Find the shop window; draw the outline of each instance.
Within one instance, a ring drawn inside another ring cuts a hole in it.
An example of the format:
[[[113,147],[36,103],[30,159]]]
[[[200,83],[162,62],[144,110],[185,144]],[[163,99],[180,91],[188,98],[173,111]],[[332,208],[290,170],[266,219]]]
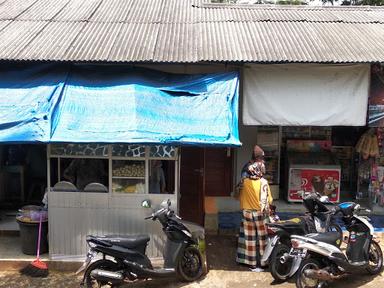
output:
[[[149,168],[149,193],[154,194],[175,194],[175,161],[169,160],[152,159],[148,162],[150,163]]]
[[[112,191],[118,193],[137,193],[141,194],[145,193],[145,160],[138,161],[130,160],[112,160]]]
[[[50,179],[51,187],[54,187],[59,182],[76,185],[77,191],[94,192],[106,192],[111,191],[116,195],[123,195],[151,193],[152,194],[162,193],[167,194],[174,194],[177,186],[176,183],[177,148],[163,145],[149,146],[122,144],[105,145],[93,144],[52,144],[49,149],[50,161]],[[111,190],[107,189],[110,185]]]
[[[76,186],[78,190],[82,191],[86,190],[86,186],[92,183],[97,183],[102,185],[108,188],[108,159],[78,158],[64,158],[60,160],[60,181],[66,181],[70,182]],[[101,192],[99,191],[93,191],[96,192]],[[87,191],[91,192],[90,190]]]

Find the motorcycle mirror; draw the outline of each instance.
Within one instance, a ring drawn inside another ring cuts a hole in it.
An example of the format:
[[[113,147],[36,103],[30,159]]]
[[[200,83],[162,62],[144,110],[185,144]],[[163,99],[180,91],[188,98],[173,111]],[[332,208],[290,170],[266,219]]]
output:
[[[320,202],[325,203],[329,203],[330,201],[329,202],[329,197],[327,196],[321,196],[320,198]]]
[[[143,200],[141,204],[142,207],[145,208],[151,208],[151,201],[147,199],[145,200]]]
[[[171,202],[170,199],[166,199],[168,200],[163,200],[161,204],[161,207],[164,208],[169,208],[171,206]]]

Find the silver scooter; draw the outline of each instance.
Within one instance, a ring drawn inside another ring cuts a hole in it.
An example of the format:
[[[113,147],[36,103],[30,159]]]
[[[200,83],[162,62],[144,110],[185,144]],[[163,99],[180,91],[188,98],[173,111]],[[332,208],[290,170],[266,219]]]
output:
[[[383,263],[383,256],[382,251],[378,242],[374,235],[374,229],[368,217],[359,215],[360,211],[370,212],[370,210],[363,208],[358,204],[353,202],[347,202],[337,205],[334,209],[334,214],[342,214],[342,219],[349,234],[347,241],[347,248],[345,254],[336,244],[338,237],[337,233],[333,232],[328,232],[320,234],[315,233],[304,236],[295,235],[291,237],[292,251],[291,256],[294,257],[292,274],[297,268],[296,287],[301,288],[319,288],[334,280],[340,279],[350,274],[359,274],[364,271],[372,275],[378,274],[382,271]]]
[[[269,264],[270,271],[276,282],[281,282],[285,281],[292,276],[292,259],[289,255],[291,248],[291,244],[290,235],[304,235],[316,232],[336,231],[339,233],[340,243],[341,245],[342,232],[341,227],[335,222],[331,210],[324,204],[329,202],[328,196],[322,196],[315,192],[307,192],[301,194],[303,201],[303,205],[306,207],[307,211],[305,216],[301,216],[283,221],[279,221],[267,224],[267,231],[268,235],[266,248],[261,260],[261,264]]]

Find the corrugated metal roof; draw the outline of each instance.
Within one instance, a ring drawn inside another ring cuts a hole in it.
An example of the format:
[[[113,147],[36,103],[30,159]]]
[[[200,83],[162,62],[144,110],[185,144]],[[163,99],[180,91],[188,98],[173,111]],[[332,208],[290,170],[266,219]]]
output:
[[[203,61],[280,62],[384,62],[384,8],[376,7],[324,7],[302,6],[228,5],[207,4],[205,0],[5,0],[0,0],[0,60],[90,61],[121,62],[159,62],[194,63]]]

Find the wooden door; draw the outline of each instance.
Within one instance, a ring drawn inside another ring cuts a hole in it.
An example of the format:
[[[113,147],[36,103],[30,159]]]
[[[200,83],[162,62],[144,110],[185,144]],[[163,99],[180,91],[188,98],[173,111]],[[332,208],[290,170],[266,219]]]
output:
[[[181,150],[180,179],[180,193],[179,212],[181,217],[185,220],[190,221],[203,226],[204,224],[204,148],[192,147],[183,147]]]
[[[233,172],[232,165],[233,161],[232,156],[233,154],[230,148],[205,148],[204,167],[205,180],[204,191],[204,196],[212,196],[216,197],[225,196],[229,196],[232,189],[232,178]]]
[[[180,189],[181,198],[179,206],[180,210],[180,216],[184,219],[204,226],[204,196],[229,196],[232,188],[232,155],[231,151],[226,148],[210,148],[182,147],[181,152]]]

